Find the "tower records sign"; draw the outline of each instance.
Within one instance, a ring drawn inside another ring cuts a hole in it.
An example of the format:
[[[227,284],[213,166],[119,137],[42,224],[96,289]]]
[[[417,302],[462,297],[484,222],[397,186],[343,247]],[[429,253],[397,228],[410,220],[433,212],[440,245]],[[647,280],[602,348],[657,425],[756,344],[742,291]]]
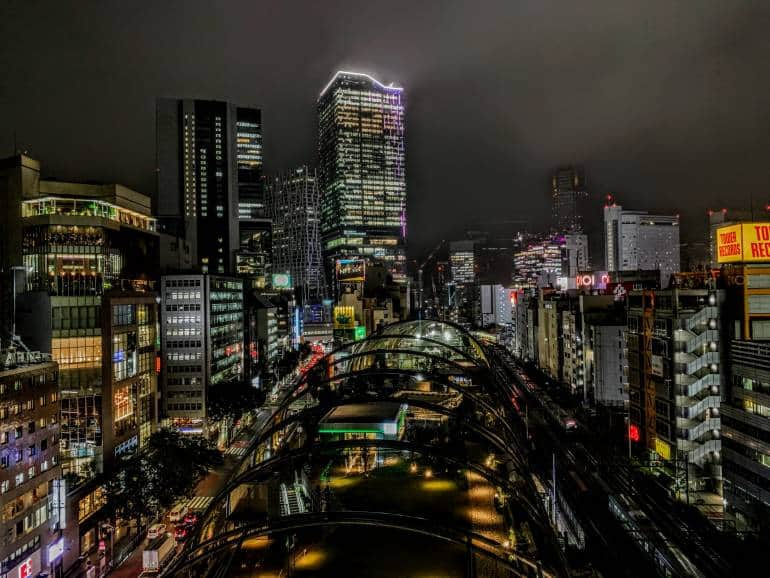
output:
[[[770,262],[770,222],[751,222],[725,226],[717,229],[716,238],[717,257],[718,263],[747,262]]]

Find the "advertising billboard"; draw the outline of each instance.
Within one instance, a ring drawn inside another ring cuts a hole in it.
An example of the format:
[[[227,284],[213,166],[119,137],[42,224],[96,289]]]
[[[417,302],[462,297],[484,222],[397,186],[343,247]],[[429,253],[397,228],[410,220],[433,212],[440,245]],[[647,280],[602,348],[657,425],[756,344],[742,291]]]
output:
[[[355,312],[353,306],[335,306],[333,315],[334,321],[334,329],[353,329],[355,326]]]
[[[725,226],[717,229],[716,238],[717,259],[718,263],[746,262],[770,262],[770,222],[753,222]]]
[[[271,276],[271,286],[275,289],[292,289],[292,281],[290,273],[273,273]]]
[[[365,280],[365,261],[362,259],[338,259],[336,262],[336,274],[338,282],[361,282]]]

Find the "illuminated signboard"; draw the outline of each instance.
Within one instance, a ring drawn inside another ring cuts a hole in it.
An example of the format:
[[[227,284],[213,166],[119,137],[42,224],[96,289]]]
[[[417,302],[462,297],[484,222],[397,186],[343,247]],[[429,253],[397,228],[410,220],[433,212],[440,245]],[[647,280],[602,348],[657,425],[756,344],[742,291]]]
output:
[[[48,563],[51,564],[57,560],[63,554],[64,550],[64,540],[65,539],[61,538],[48,546]]]
[[[273,288],[290,289],[292,285],[291,275],[287,273],[275,273],[271,275],[271,284]]]
[[[663,459],[667,461],[671,459],[671,448],[669,444],[658,438],[656,438],[655,443],[655,450],[658,455]]]
[[[365,339],[366,335],[366,330],[365,326],[356,326],[354,330],[354,341],[357,341]]]
[[[594,289],[606,289],[608,284],[612,282],[608,272],[592,272],[582,273],[576,276],[576,284],[577,288]]]
[[[631,441],[635,442],[639,442],[640,440],[640,432],[638,426],[632,423],[629,427],[629,437]]]
[[[335,306],[333,315],[334,321],[334,329],[342,329],[344,328],[351,329],[355,328],[355,314],[353,306]]]
[[[745,262],[770,262],[770,223],[766,222],[758,223],[753,222],[726,226],[717,229],[716,237],[717,259],[718,263]]]
[[[19,565],[18,572],[18,578],[32,578],[33,574],[33,567],[32,558],[28,558]]]
[[[362,259],[340,259],[336,261],[336,274],[338,282],[359,282],[365,280],[365,261]]]

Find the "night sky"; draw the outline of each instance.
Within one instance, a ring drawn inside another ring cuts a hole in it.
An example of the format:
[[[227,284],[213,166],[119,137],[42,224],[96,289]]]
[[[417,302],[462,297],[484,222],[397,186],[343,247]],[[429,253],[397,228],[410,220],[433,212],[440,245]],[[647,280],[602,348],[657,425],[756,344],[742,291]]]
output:
[[[0,1],[0,155],[12,154],[15,130],[18,146],[43,162],[46,176],[119,182],[148,193],[154,192],[154,103],[157,96],[223,99],[263,108],[266,173],[315,161],[315,102],[319,92],[337,69],[358,70],[404,86],[407,101],[407,159],[410,239],[415,253],[460,230],[468,218],[529,218],[535,227],[546,223],[549,204],[549,172],[559,164],[582,163],[599,217],[603,195],[612,190],[626,208],[663,210],[681,213],[686,237],[703,231],[707,206],[747,207],[751,193],[758,208],[770,198],[770,2],[725,0],[555,1],[548,0],[335,2],[330,0],[257,2]]]

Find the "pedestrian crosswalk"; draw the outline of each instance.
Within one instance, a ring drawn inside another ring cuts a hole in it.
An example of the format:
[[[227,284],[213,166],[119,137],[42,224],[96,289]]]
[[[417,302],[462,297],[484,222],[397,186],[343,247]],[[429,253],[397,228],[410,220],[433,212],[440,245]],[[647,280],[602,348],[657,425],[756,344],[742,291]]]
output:
[[[248,449],[244,447],[239,447],[233,446],[228,448],[225,452],[225,454],[230,455],[239,456],[241,457],[246,455]]]
[[[192,498],[191,498],[187,505],[189,510],[194,511],[203,511],[210,504],[214,497],[206,496],[197,496]]]

